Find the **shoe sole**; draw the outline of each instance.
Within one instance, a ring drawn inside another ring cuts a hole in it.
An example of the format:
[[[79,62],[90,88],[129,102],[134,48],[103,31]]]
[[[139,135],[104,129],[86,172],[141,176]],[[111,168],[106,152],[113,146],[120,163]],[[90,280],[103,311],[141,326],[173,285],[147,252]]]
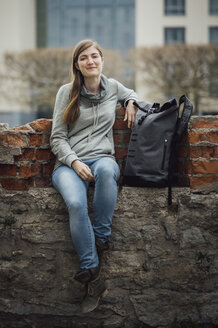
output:
[[[89,313],[95,310],[98,306],[101,300],[106,297],[109,292],[107,289],[106,289],[99,298],[95,306],[94,306],[88,310],[86,311],[82,311],[82,313]]]

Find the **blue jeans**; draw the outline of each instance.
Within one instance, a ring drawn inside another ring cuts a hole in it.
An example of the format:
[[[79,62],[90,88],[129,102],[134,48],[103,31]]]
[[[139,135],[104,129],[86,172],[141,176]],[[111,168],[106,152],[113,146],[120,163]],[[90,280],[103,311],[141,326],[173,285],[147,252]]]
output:
[[[83,162],[89,166],[95,179],[95,184],[93,202],[93,226],[90,220],[88,213],[87,190],[89,186],[89,182],[85,181],[79,177],[73,169],[65,165],[61,165],[53,172],[52,179],[53,185],[61,194],[66,204],[69,213],[70,229],[72,240],[80,261],[80,266],[82,270],[92,268],[98,266],[99,262],[95,244],[95,236],[103,242],[107,241],[108,237],[111,233],[111,228],[112,218],[116,202],[117,194],[117,182],[120,174],[119,167],[115,160],[109,157],[100,157]]]

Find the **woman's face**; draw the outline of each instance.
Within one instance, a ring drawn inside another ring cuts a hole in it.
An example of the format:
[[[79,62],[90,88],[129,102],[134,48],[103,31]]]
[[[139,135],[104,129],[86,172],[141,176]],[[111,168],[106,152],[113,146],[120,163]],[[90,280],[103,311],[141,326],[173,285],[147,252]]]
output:
[[[97,77],[101,75],[103,64],[103,59],[100,54],[98,50],[93,46],[90,46],[90,47],[81,52],[78,58],[78,60],[76,64],[76,68],[79,70],[84,77],[85,78]]]

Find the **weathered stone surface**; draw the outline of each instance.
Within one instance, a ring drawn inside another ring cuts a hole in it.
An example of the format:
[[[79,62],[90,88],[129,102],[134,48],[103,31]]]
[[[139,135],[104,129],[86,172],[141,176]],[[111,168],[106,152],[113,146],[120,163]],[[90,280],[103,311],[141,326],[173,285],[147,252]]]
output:
[[[14,164],[14,156],[16,155],[20,155],[21,153],[21,148],[19,147],[12,147],[0,146],[0,164]]]
[[[71,241],[67,211],[59,194],[52,188],[40,188],[22,192],[6,192],[2,190],[0,195],[0,328],[34,327],[39,328],[99,327],[110,328],[122,327],[129,328],[154,327],[172,327],[173,322],[192,322],[194,327],[218,327],[218,230],[217,193],[202,194],[183,188],[174,190],[172,207],[167,207],[166,197],[167,189],[135,188],[124,187],[119,195],[114,217],[109,251],[105,253],[103,260],[103,275],[107,281],[109,293],[97,310],[87,315],[80,315],[79,304],[84,294],[84,288],[72,278],[80,266]],[[93,196],[90,192],[90,204]]]
[[[0,123],[0,131],[4,131],[9,129],[9,124],[7,123]]]

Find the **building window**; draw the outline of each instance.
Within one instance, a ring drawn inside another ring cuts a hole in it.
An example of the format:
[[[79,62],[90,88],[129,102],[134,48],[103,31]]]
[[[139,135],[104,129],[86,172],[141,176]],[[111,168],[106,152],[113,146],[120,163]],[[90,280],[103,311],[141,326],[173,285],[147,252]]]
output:
[[[218,27],[210,27],[209,30],[209,36],[210,44],[218,44]]]
[[[165,44],[184,44],[185,42],[185,28],[165,28],[164,32],[165,34]]]
[[[185,15],[185,0],[164,0],[165,15]]]
[[[209,5],[209,11],[210,15],[218,15],[218,0],[210,0]]]

